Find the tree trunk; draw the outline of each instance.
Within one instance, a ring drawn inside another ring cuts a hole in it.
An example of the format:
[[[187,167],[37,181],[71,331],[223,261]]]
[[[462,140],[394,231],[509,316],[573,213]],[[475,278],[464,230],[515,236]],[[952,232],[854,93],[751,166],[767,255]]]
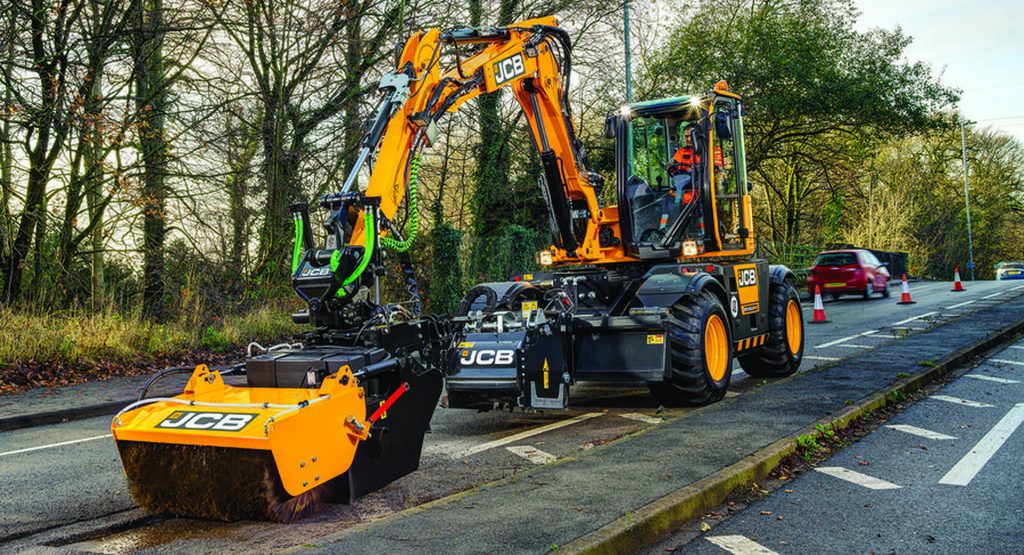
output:
[[[135,45],[135,67],[136,103],[140,124],[139,139],[143,168],[142,198],[143,220],[143,313],[147,318],[158,321],[165,318],[164,247],[166,230],[165,209],[167,193],[164,180],[167,173],[167,143],[164,131],[165,111],[167,107],[167,95],[162,50],[164,29],[163,16],[163,0],[135,0],[138,29]]]
[[[12,92],[10,87],[5,87],[3,99],[0,105],[0,261],[5,261],[9,247],[9,234],[11,222],[10,209],[10,202],[13,191],[12,173],[13,169],[13,153],[11,139],[11,129],[10,112],[8,108],[12,102]],[[3,75],[11,74],[14,62],[15,28],[15,12],[12,8],[8,13],[8,17],[4,22],[6,40],[4,46],[5,54]],[[7,270],[4,264],[0,264],[0,283],[6,283]],[[7,295],[0,295],[1,302]]]
[[[87,208],[92,229],[89,235],[90,243],[90,297],[93,310],[98,311],[103,308],[106,297],[105,285],[104,234],[104,217],[105,205],[102,200],[103,196],[104,171],[102,163],[104,147],[102,137],[102,128],[98,99],[102,97],[103,64],[100,63],[93,77],[90,101],[93,105],[90,129],[90,141],[85,153],[85,192]]]

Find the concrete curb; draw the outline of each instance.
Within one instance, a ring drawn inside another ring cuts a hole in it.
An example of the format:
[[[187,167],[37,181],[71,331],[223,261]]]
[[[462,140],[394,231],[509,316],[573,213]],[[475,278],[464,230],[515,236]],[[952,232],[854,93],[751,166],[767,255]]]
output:
[[[736,463],[698,481],[683,487],[653,502],[561,547],[558,553],[611,554],[636,552],[725,501],[729,493],[737,487],[762,480],[785,458],[796,451],[796,438],[802,435],[821,436],[816,426],[821,425],[844,429],[856,419],[889,403],[894,392],[905,394],[919,390],[943,377],[972,358],[1004,342],[1011,336],[1024,331],[1024,318],[995,332],[982,341],[954,352],[939,360],[932,366],[871,395],[833,415],[824,417],[802,429],[763,448]]]
[[[137,400],[137,395],[129,399],[108,402],[51,411],[0,418],[0,432],[23,428],[53,424],[73,420],[105,415],[112,415],[122,408]]]

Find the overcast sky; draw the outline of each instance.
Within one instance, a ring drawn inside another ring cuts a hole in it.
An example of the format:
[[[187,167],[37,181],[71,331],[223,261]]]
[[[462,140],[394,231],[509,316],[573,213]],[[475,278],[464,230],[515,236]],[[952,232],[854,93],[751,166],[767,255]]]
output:
[[[907,50],[907,59],[924,61],[931,64],[936,73],[942,73],[942,82],[963,90],[959,106],[966,117],[982,125],[999,128],[1024,140],[1024,55],[1024,3],[1019,0],[945,0],[856,0],[863,13],[860,19],[861,29],[877,27],[892,28],[898,25],[915,40]]]

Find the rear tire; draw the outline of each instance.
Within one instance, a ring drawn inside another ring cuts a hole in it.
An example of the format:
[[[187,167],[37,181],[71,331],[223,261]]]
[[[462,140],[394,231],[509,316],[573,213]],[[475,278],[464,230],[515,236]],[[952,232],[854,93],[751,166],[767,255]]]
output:
[[[887,277],[886,279],[886,283],[884,288],[882,292],[883,297],[886,298],[890,298],[891,294],[889,279]]]
[[[867,279],[864,291],[863,296],[865,300],[870,300],[874,292],[874,288],[873,283],[870,279]]]
[[[672,306],[668,329],[669,343],[670,378],[666,381],[649,383],[649,388],[657,400],[664,406],[692,406],[712,403],[724,398],[731,378],[733,351],[730,322],[719,299],[709,291],[704,291],[696,297],[686,297]]]
[[[768,339],[761,348],[749,354],[744,354],[737,357],[742,368],[749,375],[762,378],[791,376],[799,367],[803,356],[805,334],[798,292],[788,281],[781,284],[772,283],[770,287],[768,312],[769,330]]]

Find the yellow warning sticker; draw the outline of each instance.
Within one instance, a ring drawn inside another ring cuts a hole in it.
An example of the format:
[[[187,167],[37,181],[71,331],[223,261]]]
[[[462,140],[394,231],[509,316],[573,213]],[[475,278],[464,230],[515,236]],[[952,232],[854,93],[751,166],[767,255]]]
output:
[[[646,337],[646,341],[648,345],[660,345],[664,344],[665,339],[664,334],[648,334]]]
[[[548,361],[545,357],[543,367],[543,387],[545,390],[549,388],[549,376],[550,370]]]
[[[382,420],[387,418],[387,411],[385,411],[381,413],[380,418]],[[380,401],[379,406],[384,406],[386,402],[387,401],[384,400]]]
[[[524,274],[523,276],[523,280],[525,281],[529,281],[533,279],[533,274]]]
[[[470,342],[460,342],[458,346],[458,347],[463,349],[472,348],[475,344],[476,343]]]
[[[522,301],[521,308],[522,316],[524,319],[528,319],[533,311],[538,309],[538,301]]]

